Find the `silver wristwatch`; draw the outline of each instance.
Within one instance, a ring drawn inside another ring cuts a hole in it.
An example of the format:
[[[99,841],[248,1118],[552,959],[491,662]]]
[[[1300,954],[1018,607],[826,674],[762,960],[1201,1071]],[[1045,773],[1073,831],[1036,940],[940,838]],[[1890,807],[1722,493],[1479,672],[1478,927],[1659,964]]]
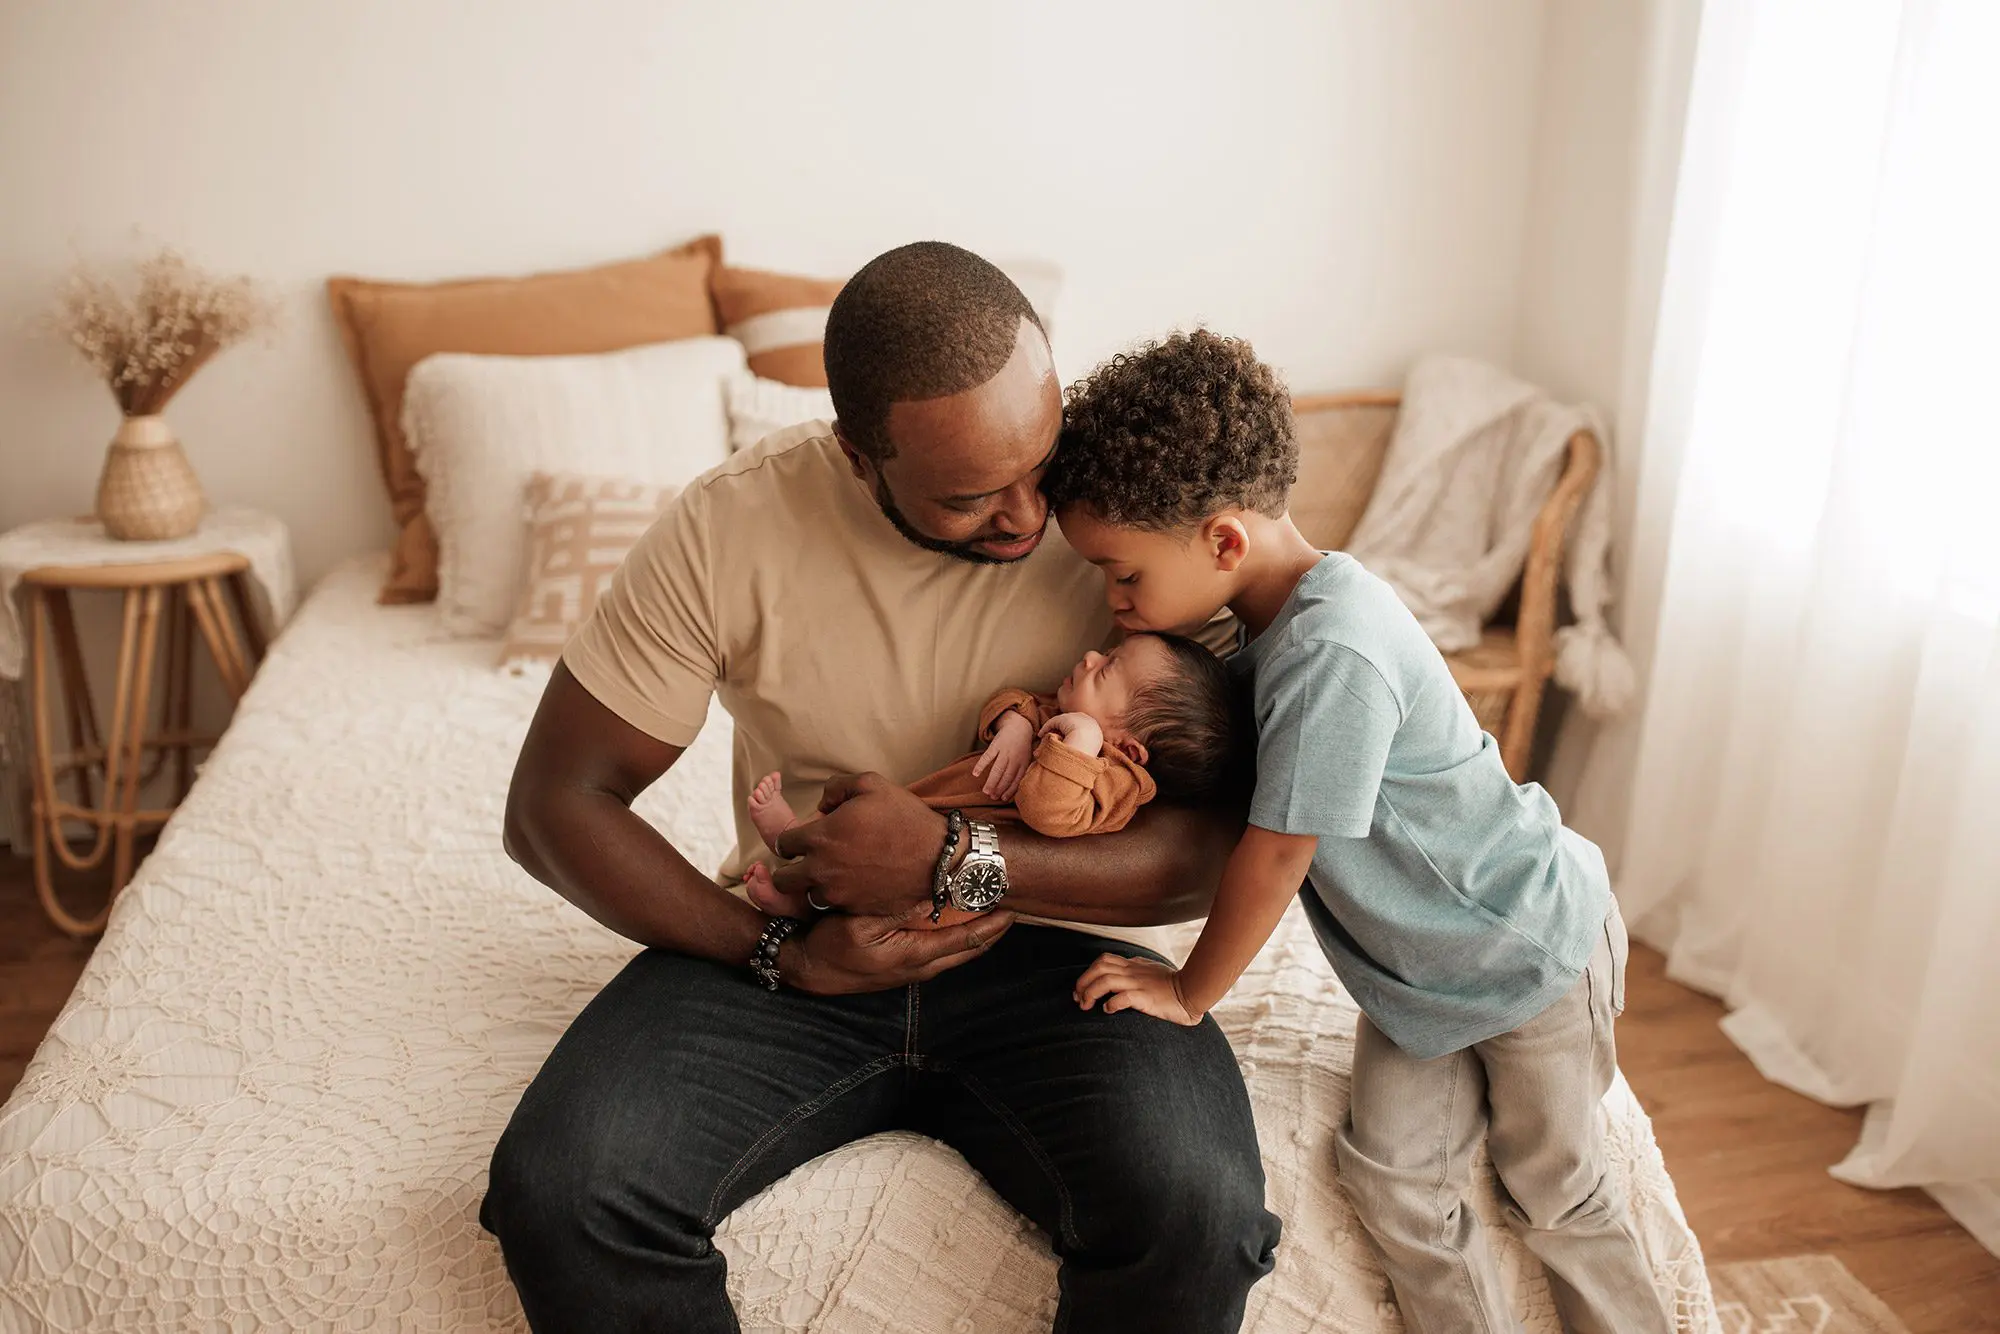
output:
[[[1005,861],[1000,852],[997,829],[992,823],[974,820],[968,822],[969,851],[949,880],[949,900],[952,907],[965,912],[985,912],[997,905],[1008,891],[1009,886]]]

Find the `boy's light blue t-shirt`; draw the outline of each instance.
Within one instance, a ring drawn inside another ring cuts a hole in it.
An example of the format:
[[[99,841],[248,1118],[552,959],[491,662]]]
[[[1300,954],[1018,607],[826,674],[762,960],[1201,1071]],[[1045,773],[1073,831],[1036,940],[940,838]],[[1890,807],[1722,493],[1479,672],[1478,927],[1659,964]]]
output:
[[[1319,837],[1304,902],[1324,950],[1361,1010],[1405,1053],[1427,1060],[1521,1026],[1566,992],[1580,976],[1611,907],[1608,875],[1597,847],[1563,827],[1555,804],[1541,787],[1511,780],[1493,738],[1481,730],[1440,654],[1391,588],[1348,555],[1329,554],[1302,579],[1276,620],[1230,662],[1235,670],[1254,674],[1259,770],[1249,821],[1275,832]]]

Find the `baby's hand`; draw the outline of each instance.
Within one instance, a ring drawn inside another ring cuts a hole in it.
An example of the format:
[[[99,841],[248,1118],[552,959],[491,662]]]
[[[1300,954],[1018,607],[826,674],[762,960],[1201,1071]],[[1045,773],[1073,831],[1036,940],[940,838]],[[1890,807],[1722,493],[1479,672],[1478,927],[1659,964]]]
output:
[[[1132,1009],[1185,1026],[1200,1024],[1202,1016],[1191,1013],[1180,995],[1177,969],[1151,960],[1106,953],[1084,972],[1074,990],[1075,999],[1086,1011],[1102,998],[1106,1014]]]
[[[1102,726],[1094,717],[1082,712],[1068,712],[1056,716],[1041,728],[1041,736],[1056,735],[1069,747],[1092,757],[1100,754],[1104,741]]]
[[[1022,778],[1031,762],[1035,741],[1034,727],[1029,720],[1018,712],[1007,712],[996,724],[995,737],[973,766],[973,777],[984,779],[982,789],[988,798],[999,804],[1013,801]]]

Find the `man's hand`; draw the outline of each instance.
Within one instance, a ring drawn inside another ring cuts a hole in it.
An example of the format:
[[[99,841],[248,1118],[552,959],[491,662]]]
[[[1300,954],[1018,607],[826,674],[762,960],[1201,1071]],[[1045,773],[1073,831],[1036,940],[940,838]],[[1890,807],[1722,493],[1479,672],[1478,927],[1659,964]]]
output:
[[[935,929],[916,929],[892,918],[826,915],[782,944],[778,966],[785,983],[799,990],[816,995],[838,995],[879,991],[926,981],[981,955],[997,941],[1013,923],[1013,914],[998,910],[971,921]]]
[[[775,852],[791,860],[771,873],[777,890],[790,898],[811,889],[818,902],[857,916],[898,918],[920,906],[928,913],[932,894],[932,872],[945,838],[946,820],[906,789],[876,773],[834,776],[826,785],[819,805],[823,818],[794,826],[779,837]]]
[[[1035,729],[1030,721],[1016,710],[1002,716],[996,725],[994,738],[973,766],[973,777],[985,779],[981,788],[988,798],[998,803],[1013,802],[1022,778],[1031,762],[1036,741]]]
[[[1131,1009],[1187,1027],[1199,1024],[1203,1016],[1190,1010],[1181,994],[1178,970],[1153,960],[1106,953],[1082,974],[1073,992],[1077,1001],[1087,1011],[1102,998],[1106,1014]]]
[[[1055,715],[1041,730],[1042,736],[1055,735],[1071,748],[1094,758],[1102,752],[1104,738],[1101,724],[1092,716],[1077,711]]]

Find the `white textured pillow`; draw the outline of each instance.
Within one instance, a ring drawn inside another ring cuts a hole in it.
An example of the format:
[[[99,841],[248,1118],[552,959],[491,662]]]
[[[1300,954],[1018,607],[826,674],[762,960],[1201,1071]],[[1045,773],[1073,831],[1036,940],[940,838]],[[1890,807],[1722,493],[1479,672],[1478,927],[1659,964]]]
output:
[[[420,362],[409,375],[404,403],[403,428],[427,487],[426,507],[439,542],[439,614],[447,633],[472,637],[498,636],[509,624],[525,573],[527,536],[522,499],[534,472],[615,476],[653,485],[684,484],[727,458],[730,434],[723,385],[745,363],[741,345],[728,337],[699,337],[592,356],[513,357],[439,353]]]
[[[746,369],[732,374],[727,383],[727,408],[730,421],[730,448],[734,451],[753,447],[770,434],[807,421],[819,420],[832,421],[834,413],[830,392],[824,388],[799,387],[760,377]]]

